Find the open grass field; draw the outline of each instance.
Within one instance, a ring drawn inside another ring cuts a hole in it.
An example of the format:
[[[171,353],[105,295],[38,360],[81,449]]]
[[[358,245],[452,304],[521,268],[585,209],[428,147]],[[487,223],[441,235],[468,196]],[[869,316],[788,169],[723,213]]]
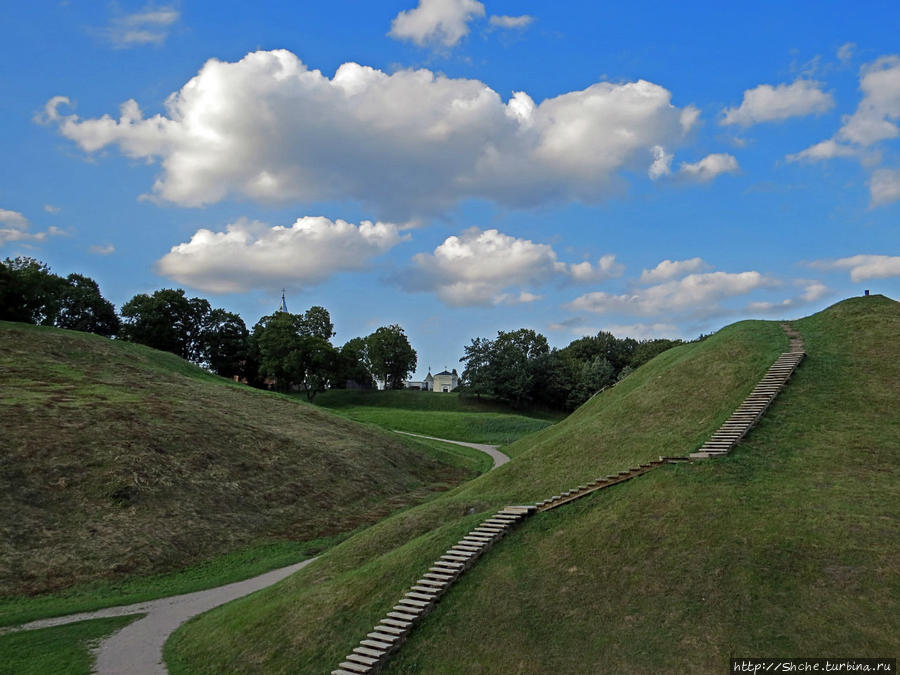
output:
[[[566,413],[539,410],[515,411],[499,402],[460,395],[455,392],[441,393],[406,390],[388,391],[334,390],[320,393],[313,402],[354,420],[371,423],[385,428],[468,442],[507,445],[527,435],[543,429],[564,418]]]
[[[73,611],[157,593],[182,592],[247,576],[301,559],[344,534],[426,499],[477,474],[483,457],[384,432],[289,398],[240,386],[209,374],[170,354],[92,335],[0,321],[0,426],[3,430],[3,450],[0,456],[0,625],[64,608]],[[151,578],[146,586],[130,581]]]
[[[849,300],[796,324],[804,333],[810,355],[762,423],[736,452],[724,459],[667,467],[530,520],[491,550],[450,592],[411,637],[386,672],[444,673],[725,672],[729,655],[892,655],[899,648],[897,524],[900,375],[900,305],[884,297]],[[315,563],[273,588],[190,621],[170,639],[165,653],[174,673],[329,673],[440,554],[486,514],[506,504],[534,502],[597,477],[664,455],[684,455],[696,449],[743,399],[788,342],[777,322],[748,321],[729,326],[703,341],[667,351],[559,423],[512,445],[513,461],[431,501],[391,517],[329,550]]]

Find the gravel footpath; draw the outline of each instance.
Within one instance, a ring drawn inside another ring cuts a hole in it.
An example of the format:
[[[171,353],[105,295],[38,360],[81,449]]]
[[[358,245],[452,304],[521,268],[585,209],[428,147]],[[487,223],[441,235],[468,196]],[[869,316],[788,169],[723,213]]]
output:
[[[510,458],[505,454],[497,450],[500,446],[496,445],[481,444],[451,440],[413,433],[394,430],[396,433],[454,444],[475,449],[490,455],[493,459],[494,463],[492,468],[496,468],[501,465],[509,461]]]
[[[12,630],[29,630],[100,618],[137,614],[147,614],[103,640],[94,652],[97,661],[94,672],[100,675],[164,675],[168,672],[162,661],[162,648],[167,638],[183,623],[194,616],[273,584],[287,577],[315,560],[313,558],[289,566],[270,571],[255,577],[216,588],[129,605],[34,621],[18,627]]]

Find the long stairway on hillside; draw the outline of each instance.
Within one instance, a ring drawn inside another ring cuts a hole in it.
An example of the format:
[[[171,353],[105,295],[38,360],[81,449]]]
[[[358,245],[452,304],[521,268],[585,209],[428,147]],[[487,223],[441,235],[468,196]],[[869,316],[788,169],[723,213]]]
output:
[[[418,622],[430,611],[454,582],[489,548],[521,521],[535,513],[549,510],[648,472],[665,464],[687,462],[691,459],[704,459],[727,454],[752,428],[787,382],[805,355],[802,336],[788,324],[781,326],[790,339],[789,351],[781,354],[746,399],[700,449],[688,456],[661,457],[657,460],[599,478],[555,495],[534,505],[508,506],[481,523],[442,555],[345,659],[331,675],[374,675],[399,647]]]
[[[753,390],[743,402],[712,436],[697,451],[688,455],[692,459],[700,459],[721,456],[731,451],[756,423],[765,412],[771,403],[784,387],[795,370],[805,356],[804,345],[801,335],[787,324],[782,324],[783,329],[790,339],[789,351],[782,353]]]

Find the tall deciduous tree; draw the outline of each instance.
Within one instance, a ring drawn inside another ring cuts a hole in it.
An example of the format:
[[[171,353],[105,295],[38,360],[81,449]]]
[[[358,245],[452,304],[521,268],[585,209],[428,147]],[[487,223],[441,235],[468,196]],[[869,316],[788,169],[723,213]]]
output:
[[[101,295],[98,285],[93,279],[79,274],[70,274],[65,279],[52,273],[47,265],[32,258],[20,257],[13,259],[7,258],[0,266],[0,319],[53,326],[110,336],[117,333],[119,322],[114,306]]]
[[[182,289],[161,289],[151,295],[138,294],[122,306],[121,312],[123,319],[120,335],[125,339],[176,354],[186,359],[197,361],[202,354],[202,340],[210,304],[205,300],[198,298],[188,299]]]
[[[382,380],[386,389],[399,389],[403,387],[403,382],[416,367],[417,361],[417,354],[410,344],[401,326],[395,324],[385,327],[381,327],[366,338],[367,346],[367,353],[371,366],[372,371],[376,378]]]
[[[203,359],[213,371],[220,375],[227,377],[237,375],[244,376],[248,374],[249,344],[249,332],[243,320],[239,315],[220,309],[212,309],[207,319],[205,329]]]
[[[313,307],[302,315],[280,312],[261,318],[254,327],[252,340],[258,357],[261,375],[274,379],[276,388],[285,391],[292,385],[301,386],[305,391],[308,399],[312,400],[317,392],[327,387],[336,367],[337,353],[329,341],[334,332],[328,311],[321,307]]]

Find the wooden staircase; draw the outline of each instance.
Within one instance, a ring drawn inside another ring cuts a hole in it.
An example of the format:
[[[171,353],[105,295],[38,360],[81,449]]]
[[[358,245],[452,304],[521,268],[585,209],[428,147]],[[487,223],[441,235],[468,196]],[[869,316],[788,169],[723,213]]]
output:
[[[332,673],[332,675],[365,675],[378,672],[386,660],[402,643],[407,635],[422,618],[429,612],[449,588],[483,553],[521,521],[536,511],[535,505],[521,506],[508,506],[478,525],[442,555],[359,644]]]
[[[616,474],[611,474],[557,495],[555,495],[536,504],[537,510],[542,512],[552,509],[587,495],[593,492],[630,479],[640,475],[667,463],[689,462],[688,457],[660,457],[659,459],[630,469],[621,471]]]
[[[790,339],[790,350],[780,355],[754,389],[743,402],[713,435],[696,451],[689,455],[689,459],[701,459],[726,455],[743,438],[765,412],[771,403],[784,387],[795,370],[805,356],[804,346],[802,336],[787,324],[782,324],[783,329]]]

